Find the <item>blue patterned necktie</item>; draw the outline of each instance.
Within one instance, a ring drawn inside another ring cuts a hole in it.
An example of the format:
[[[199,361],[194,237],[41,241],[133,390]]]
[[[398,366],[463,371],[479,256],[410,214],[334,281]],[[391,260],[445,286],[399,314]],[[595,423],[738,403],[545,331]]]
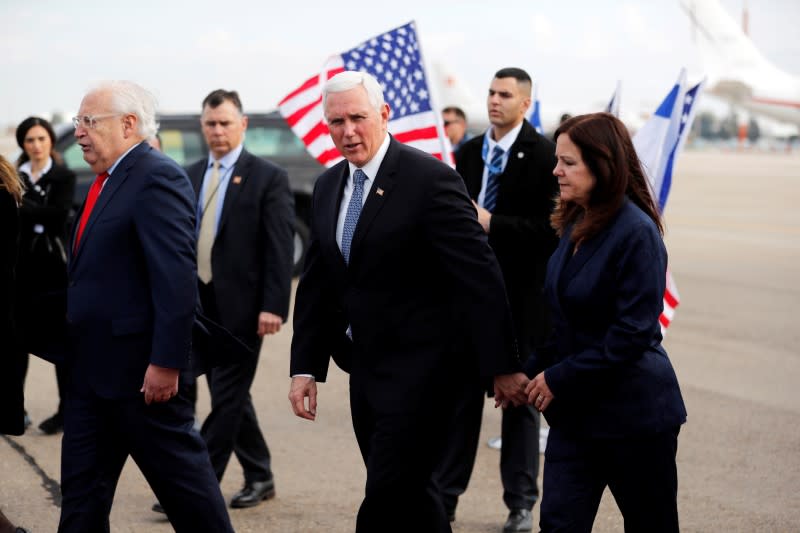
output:
[[[349,264],[351,243],[362,207],[363,191],[365,181],[367,177],[363,170],[357,169],[354,173],[353,177],[354,181],[354,186],[351,198],[347,209],[343,227],[341,250],[346,263]]]
[[[502,163],[504,151],[499,145],[495,145],[489,167],[486,189],[484,197],[483,207],[492,213],[496,206],[499,183],[499,176],[502,172]]]

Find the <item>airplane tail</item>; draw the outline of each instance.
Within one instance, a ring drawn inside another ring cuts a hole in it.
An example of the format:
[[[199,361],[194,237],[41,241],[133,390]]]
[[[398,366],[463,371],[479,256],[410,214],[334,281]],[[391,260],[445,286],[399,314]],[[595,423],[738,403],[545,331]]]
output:
[[[711,82],[711,93],[720,94],[738,100],[745,100],[753,97],[753,88],[741,80],[760,80],[768,82],[788,82],[793,78],[779,69],[762,55],[732,16],[725,10],[717,0],[680,0],[681,6],[691,20],[694,37],[705,69]]]

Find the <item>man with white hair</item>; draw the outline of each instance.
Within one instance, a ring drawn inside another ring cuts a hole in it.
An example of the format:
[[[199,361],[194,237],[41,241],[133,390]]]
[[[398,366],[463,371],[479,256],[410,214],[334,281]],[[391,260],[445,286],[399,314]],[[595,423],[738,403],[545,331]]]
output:
[[[323,92],[324,112],[333,141],[345,160],[320,175],[314,190],[310,246],[296,296],[290,373],[292,377],[289,399],[297,416],[310,420],[316,419],[317,382],[325,381],[330,357],[350,373],[350,400],[354,430],[367,469],[366,492],[357,517],[356,532],[452,531],[432,474],[445,439],[446,423],[453,416],[458,382],[479,375],[501,403],[520,403],[520,386],[527,381],[520,370],[501,273],[458,173],[428,154],[402,144],[388,134],[389,107],[375,78],[362,72],[342,72],[327,82]]]
[[[187,175],[177,164],[150,146],[146,140],[156,133],[155,100],[149,92],[132,82],[106,82],[86,93],[74,122],[75,134],[86,161],[97,175],[73,228],[69,248],[67,311],[69,385],[66,400],[62,456],[62,507],[59,532],[109,531],[109,515],[118,478],[129,454],[133,458],[159,499],[176,531],[233,531],[204,443],[193,427],[193,406],[176,392],[190,367],[192,328],[197,297],[196,285],[194,195]]]

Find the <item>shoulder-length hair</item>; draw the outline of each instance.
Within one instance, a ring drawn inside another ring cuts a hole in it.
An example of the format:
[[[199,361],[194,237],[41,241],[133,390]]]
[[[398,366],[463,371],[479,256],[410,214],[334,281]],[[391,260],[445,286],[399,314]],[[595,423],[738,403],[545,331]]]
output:
[[[14,166],[0,154],[0,189],[6,189],[19,205],[23,192],[23,185]]]
[[[582,160],[597,181],[591,191],[587,210],[575,203],[558,199],[556,207],[551,217],[551,223],[560,237],[568,225],[575,223],[571,238],[574,243],[593,237],[606,227],[622,206],[627,196],[653,220],[662,235],[663,227],[658,209],[627,129],[621,121],[609,113],[593,113],[570,118],[561,124],[555,132],[555,139],[565,133],[580,151]]]
[[[60,164],[64,162],[56,150],[56,136],[52,125],[46,120],[39,117],[31,116],[22,121],[18,126],[15,133],[18,146],[22,151],[17,161],[17,168],[30,159],[25,150],[24,142],[27,134],[34,126],[40,126],[44,128],[50,138],[51,144],[51,151],[50,155],[56,163]]]

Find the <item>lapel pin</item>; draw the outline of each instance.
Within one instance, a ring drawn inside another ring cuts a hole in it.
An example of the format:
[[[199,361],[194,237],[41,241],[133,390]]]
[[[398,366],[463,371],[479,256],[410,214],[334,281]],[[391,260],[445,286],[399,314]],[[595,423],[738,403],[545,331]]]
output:
[[[232,184],[238,185],[241,183],[242,179],[242,177],[240,176],[234,176],[232,182],[234,183]]]
[[[378,194],[376,195],[383,196],[384,194],[384,190],[381,188],[377,188],[376,193]]]
[[[521,151],[517,153],[518,160],[519,159],[520,159],[524,158],[524,152],[521,152]]]

